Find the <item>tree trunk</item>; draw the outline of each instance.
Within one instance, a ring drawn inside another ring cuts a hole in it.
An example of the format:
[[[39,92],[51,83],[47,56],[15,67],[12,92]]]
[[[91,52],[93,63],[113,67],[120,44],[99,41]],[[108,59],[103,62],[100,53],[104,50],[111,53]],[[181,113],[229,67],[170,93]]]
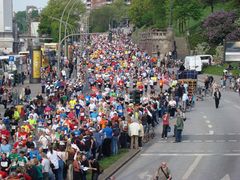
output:
[[[211,10],[212,14],[214,11],[214,4],[215,3],[211,2]]]

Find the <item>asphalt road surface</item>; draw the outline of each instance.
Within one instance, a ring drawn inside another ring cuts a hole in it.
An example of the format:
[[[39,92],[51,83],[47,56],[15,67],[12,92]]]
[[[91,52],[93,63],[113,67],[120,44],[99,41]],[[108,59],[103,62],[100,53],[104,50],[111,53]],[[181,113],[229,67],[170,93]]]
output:
[[[114,175],[117,180],[148,180],[152,179],[154,174],[162,161],[166,161],[171,171],[174,180],[240,180],[240,98],[238,94],[233,92],[222,92],[222,97],[219,109],[215,109],[214,101],[212,97],[208,97],[203,101],[198,101],[195,107],[191,112],[187,113],[187,118],[183,133],[183,142],[179,143],[173,143],[172,131],[168,140],[161,140],[160,135],[161,129],[160,125],[157,129],[157,134],[153,142],[146,144],[140,154],[122,168]]]

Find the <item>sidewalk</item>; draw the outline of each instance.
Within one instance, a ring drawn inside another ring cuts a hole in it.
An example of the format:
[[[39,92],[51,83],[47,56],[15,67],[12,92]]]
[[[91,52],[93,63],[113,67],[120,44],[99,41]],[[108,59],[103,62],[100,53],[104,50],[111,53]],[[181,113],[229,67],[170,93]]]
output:
[[[199,74],[198,77],[198,86],[200,83],[200,86],[204,86],[204,82],[207,76],[212,76],[217,83],[218,84],[220,85],[221,77],[221,76],[214,75],[204,74]]]
[[[40,92],[41,92],[41,83],[35,84],[31,84],[30,85],[29,80],[28,78],[24,81],[24,85],[20,84],[19,84],[14,87],[13,88],[14,91],[16,89],[18,92],[20,94],[22,90],[28,86],[29,86],[31,90],[31,95],[32,93],[31,97],[33,98],[37,96],[36,95]],[[0,107],[0,111],[1,115],[3,115],[5,111],[4,107],[1,103]]]

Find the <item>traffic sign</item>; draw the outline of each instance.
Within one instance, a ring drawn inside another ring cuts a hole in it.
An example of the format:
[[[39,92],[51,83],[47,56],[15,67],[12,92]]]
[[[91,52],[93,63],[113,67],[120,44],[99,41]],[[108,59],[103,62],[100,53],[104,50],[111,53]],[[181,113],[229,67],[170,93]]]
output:
[[[9,56],[9,60],[8,58],[9,62],[14,62],[14,56]]]

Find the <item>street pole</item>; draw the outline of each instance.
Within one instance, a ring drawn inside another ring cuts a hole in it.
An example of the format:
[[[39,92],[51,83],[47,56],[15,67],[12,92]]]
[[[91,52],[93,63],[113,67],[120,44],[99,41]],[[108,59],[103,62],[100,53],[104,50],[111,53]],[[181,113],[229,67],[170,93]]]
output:
[[[75,0],[70,9],[68,13],[67,19],[66,22],[67,24],[69,19],[70,13],[71,13],[73,8],[78,1],[79,0]],[[66,38],[65,40],[65,49],[64,47],[65,51],[65,56],[67,57],[68,48]],[[65,37],[67,33],[66,31],[67,27],[65,23],[64,37]]]
[[[55,17],[51,16],[49,16],[50,18],[59,22],[61,22],[66,26],[70,28],[68,29],[72,32],[71,33],[77,32],[75,30],[74,32],[73,26],[70,24],[64,21],[62,21],[59,19]],[[67,28],[66,30],[69,32]]]
[[[59,77],[60,75],[60,68],[61,54],[61,31],[62,25],[63,17],[65,13],[65,12],[72,0],[69,0],[64,9],[61,16],[60,22],[59,25],[60,23],[59,28],[59,37],[58,52],[58,68],[57,69]]]

